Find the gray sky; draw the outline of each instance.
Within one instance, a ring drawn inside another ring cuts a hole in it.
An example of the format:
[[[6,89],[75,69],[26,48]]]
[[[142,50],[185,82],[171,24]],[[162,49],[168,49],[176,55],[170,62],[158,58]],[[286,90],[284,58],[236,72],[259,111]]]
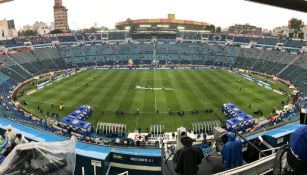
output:
[[[123,21],[129,18],[135,19],[152,18],[166,18],[168,13],[176,13],[176,19],[180,19],[200,21],[211,23],[217,26],[224,28],[237,23],[243,24],[247,23],[268,29],[272,29],[277,26],[286,25],[288,20],[293,17],[301,19],[307,24],[307,13],[306,13],[275,7],[249,2],[242,0],[63,0],[63,4],[68,8],[69,24],[71,29],[75,29],[93,26],[95,22],[99,26],[105,26],[113,29],[116,22]],[[26,24],[32,24],[36,21],[41,21],[49,23],[53,21],[53,8],[54,0],[14,0],[14,1],[0,5],[0,19],[14,19],[16,27],[18,28]]]

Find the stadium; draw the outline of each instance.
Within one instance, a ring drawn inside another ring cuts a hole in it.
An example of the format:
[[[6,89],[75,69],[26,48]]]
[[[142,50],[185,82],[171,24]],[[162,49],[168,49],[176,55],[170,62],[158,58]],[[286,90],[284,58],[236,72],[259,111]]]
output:
[[[208,23],[175,19],[175,15],[169,15],[167,19],[157,19],[127,20],[116,24],[117,31],[106,31],[91,33],[67,33],[17,37],[0,41],[0,87],[1,97],[0,122],[1,134],[4,134],[9,126],[33,142],[27,143],[28,147],[16,146],[7,157],[1,155],[0,174],[32,171],[23,164],[29,160],[34,173],[42,174],[132,174],[175,174],[173,159],[183,131],[194,140],[194,145],[200,148],[206,158],[202,160],[198,174],[271,174],[274,169],[274,160],[278,149],[289,142],[291,133],[306,125],[307,91],[307,41],[280,37],[270,37],[241,34],[214,33],[204,30]],[[218,144],[224,132],[233,132],[240,138],[242,145],[241,151],[246,164],[225,171]],[[249,147],[255,147],[259,155],[255,162],[249,162]],[[49,160],[49,164],[31,163],[38,160],[34,154]],[[9,142],[4,138],[0,151],[6,152],[5,147]],[[264,146],[254,146],[259,138]],[[210,142],[210,147],[203,148],[203,144]],[[10,166],[15,161],[16,166]]]

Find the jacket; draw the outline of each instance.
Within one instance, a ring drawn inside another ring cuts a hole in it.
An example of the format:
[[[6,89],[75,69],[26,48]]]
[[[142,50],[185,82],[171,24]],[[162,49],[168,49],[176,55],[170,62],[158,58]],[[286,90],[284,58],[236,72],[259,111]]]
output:
[[[181,175],[196,175],[198,171],[198,165],[201,163],[202,159],[204,156],[202,152],[198,147],[194,146],[192,146],[193,140],[189,137],[183,137],[181,140],[181,141],[184,146],[184,147],[177,151],[173,160],[174,162],[176,174],[177,173]]]
[[[224,145],[221,151],[225,169],[231,169],[242,165],[243,164],[242,151],[242,145],[241,141],[237,138],[236,138],[234,133],[230,132],[228,132],[227,135],[228,140]]]

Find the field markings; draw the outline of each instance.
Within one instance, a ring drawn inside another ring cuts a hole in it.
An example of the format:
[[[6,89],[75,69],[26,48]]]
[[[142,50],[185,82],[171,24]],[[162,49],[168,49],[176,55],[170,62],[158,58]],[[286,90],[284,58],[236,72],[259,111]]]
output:
[[[206,105],[204,102],[205,99],[202,98],[202,93],[201,91],[197,91],[198,89],[198,85],[194,83],[191,77],[190,78],[191,71],[187,70],[189,71],[181,71],[177,74],[179,75],[181,79],[185,80],[184,83],[186,88],[185,91],[189,92],[189,94],[188,99],[191,104],[191,107],[193,107],[189,110],[200,109],[201,109],[205,107]]]
[[[157,111],[157,105],[156,94],[156,90],[154,90],[155,102],[155,111]],[[155,87],[155,72],[156,70],[154,68],[154,89]]]
[[[168,130],[180,126],[184,126],[188,127],[193,120],[207,120],[214,119],[216,115],[224,118],[223,114],[219,112],[211,115],[201,114],[193,116],[189,114],[184,117],[180,117],[176,114],[168,115],[167,108],[182,110],[191,110],[185,106],[197,107],[188,102],[185,97],[190,95],[191,88],[195,94],[189,98],[191,100],[196,95],[199,100],[208,107],[212,108],[216,111],[219,111],[219,106],[225,102],[235,101],[240,106],[252,115],[253,109],[260,109],[269,114],[274,106],[280,106],[279,98],[272,93],[266,93],[266,90],[253,84],[251,86],[248,80],[242,79],[238,82],[238,77],[231,74],[217,74],[217,72],[205,71],[184,71],[178,76],[176,71],[168,71],[162,72],[159,70],[152,70],[154,73],[150,71],[136,72],[129,71],[129,74],[136,74],[127,76],[128,72],[118,73],[119,70],[113,71],[110,70],[106,71],[91,73],[99,78],[78,94],[73,90],[78,89],[77,82],[83,82],[79,84],[84,84],[92,79],[87,72],[83,72],[62,82],[56,83],[40,92],[31,96],[31,99],[26,98],[31,104],[27,107],[36,114],[41,115],[37,108],[38,104],[43,109],[44,114],[49,110],[55,110],[62,116],[72,111],[81,101],[93,104],[99,104],[113,111],[105,114],[97,111],[88,121],[93,122],[93,126],[97,121],[108,122],[121,122],[126,123],[131,130],[139,128],[143,130],[150,125],[158,122],[163,123]],[[174,87],[175,91],[169,92],[161,91],[152,93],[152,91],[137,92],[133,91],[136,83],[145,81],[150,86]],[[141,112],[139,116],[128,114],[123,117],[116,116],[114,111],[118,109],[116,106],[125,106],[125,111],[134,112],[137,106]],[[57,104],[61,101],[65,103],[65,110],[58,111],[58,107],[50,109],[51,104]],[[155,110],[159,110],[159,115],[152,111],[152,103],[155,103]],[[79,97],[72,98],[64,96],[72,96],[66,92],[71,91],[72,95]],[[241,91],[239,90],[245,82],[246,89]],[[247,103],[252,103],[252,109],[247,108]],[[185,86],[191,86],[187,90]],[[98,76],[103,73],[103,77]],[[126,92],[127,88],[131,92]],[[258,103],[257,99],[262,99]],[[189,74],[184,73],[189,72]]]

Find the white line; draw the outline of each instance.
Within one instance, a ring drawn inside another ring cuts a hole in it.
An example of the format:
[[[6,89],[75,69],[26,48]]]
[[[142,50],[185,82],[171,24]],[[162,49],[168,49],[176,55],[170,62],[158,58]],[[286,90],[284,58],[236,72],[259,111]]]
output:
[[[157,107],[156,96],[156,91],[154,91],[155,97],[155,111],[157,111]],[[154,70],[154,89],[155,87],[155,68]]]

